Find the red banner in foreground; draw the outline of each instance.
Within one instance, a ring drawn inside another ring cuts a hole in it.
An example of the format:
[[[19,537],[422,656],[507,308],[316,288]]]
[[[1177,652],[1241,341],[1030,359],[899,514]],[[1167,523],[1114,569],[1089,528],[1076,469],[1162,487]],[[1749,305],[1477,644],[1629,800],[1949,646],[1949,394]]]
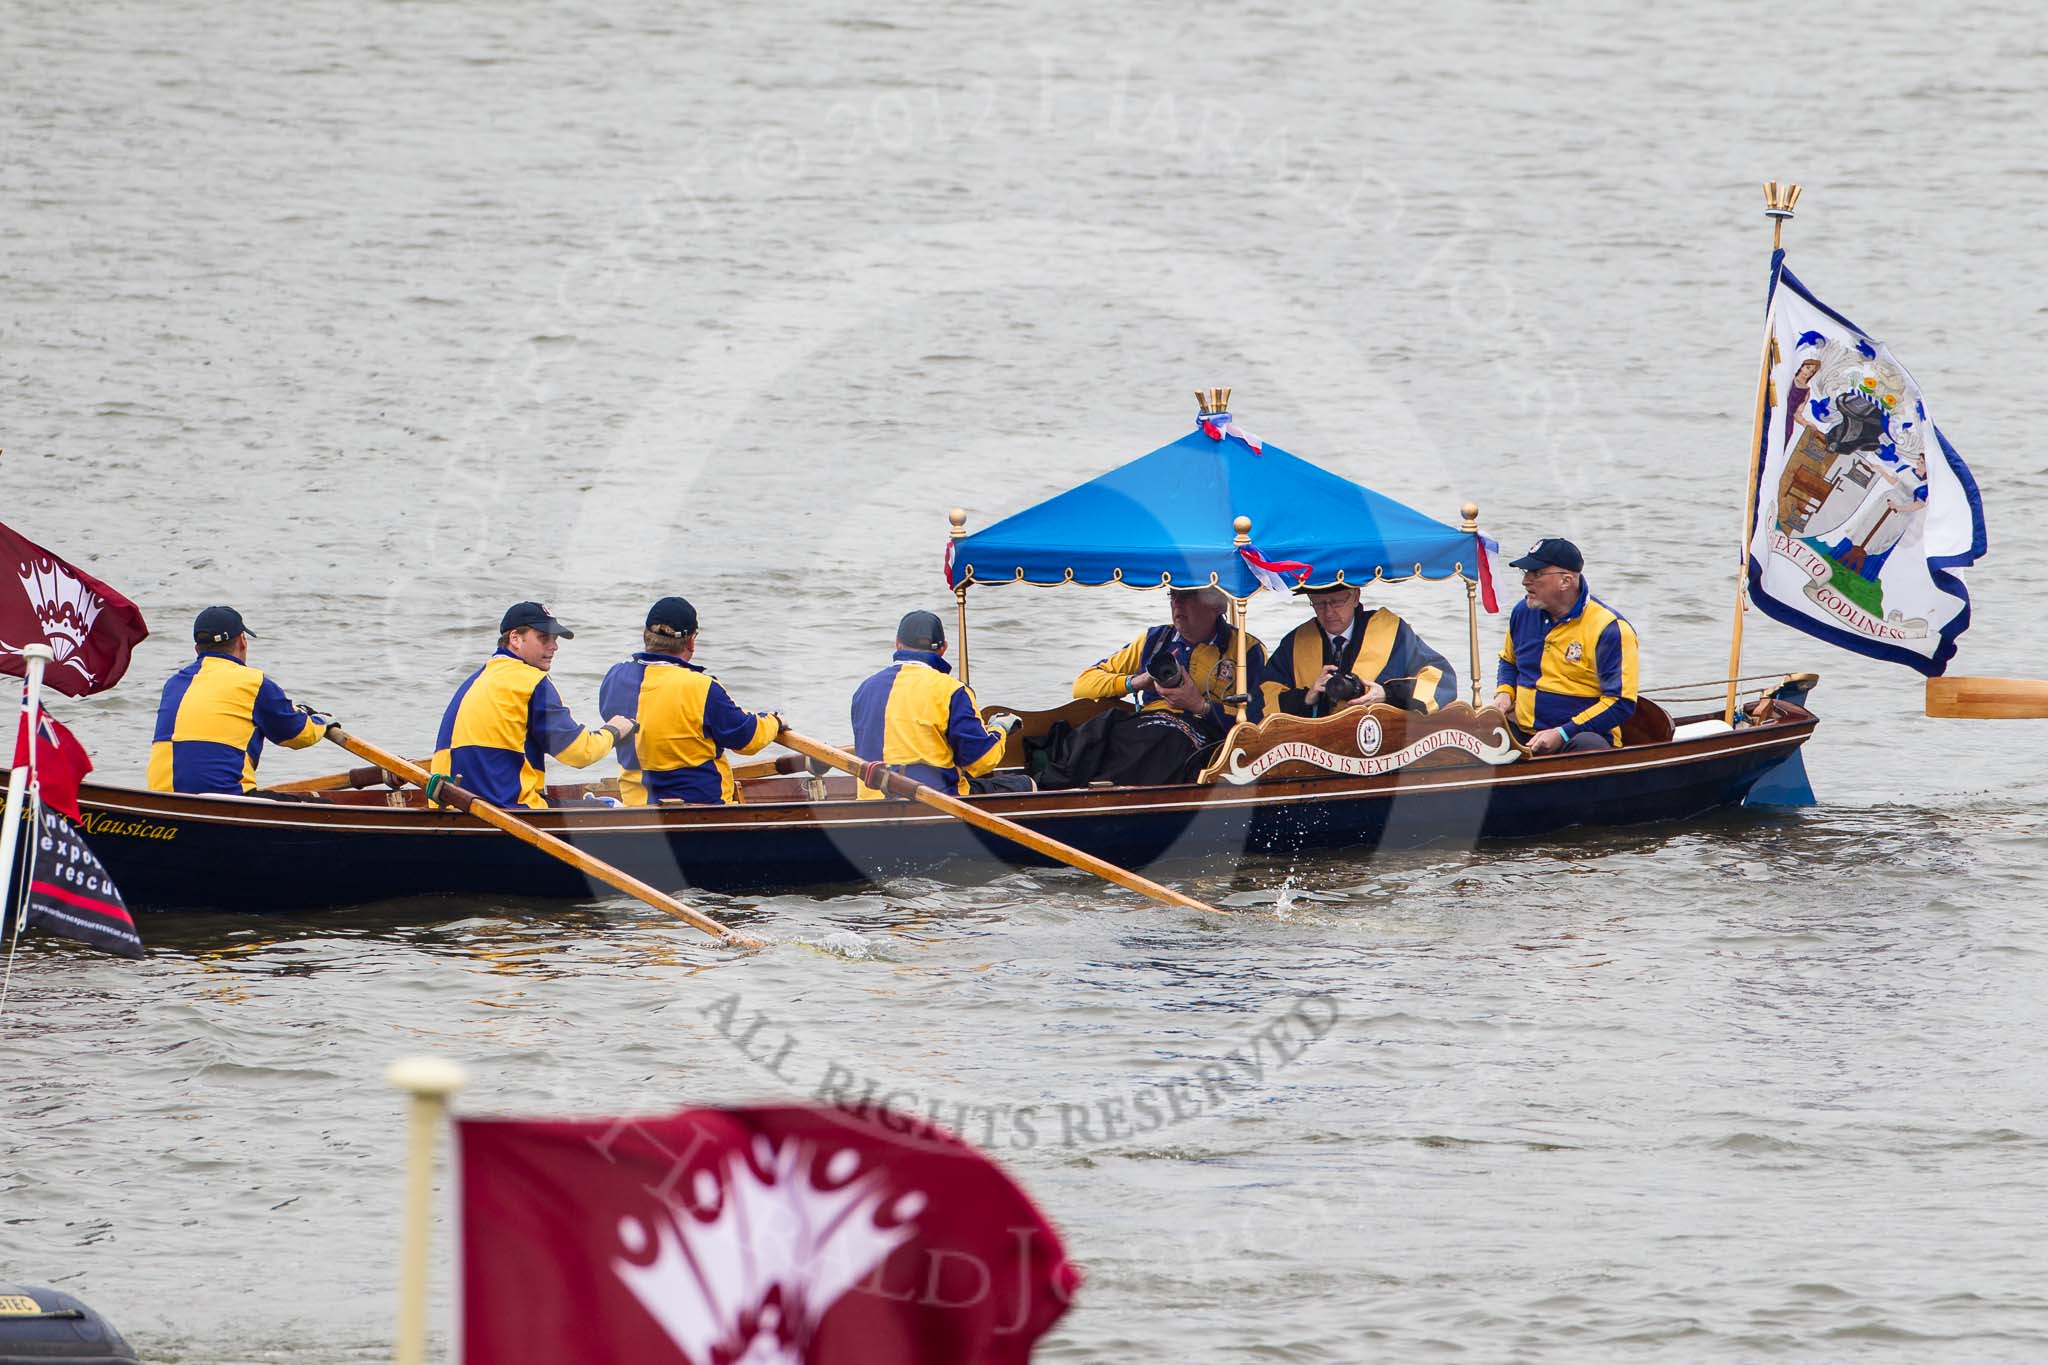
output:
[[[456,1122],[462,1194],[463,1358],[468,1365],[553,1365],[572,1360],[691,1365],[1025,1365],[1038,1338],[1061,1316],[1080,1280],[1054,1231],[1021,1190],[986,1157],[940,1129],[887,1111],[767,1107],[684,1111],[658,1118],[557,1121],[466,1119]]]

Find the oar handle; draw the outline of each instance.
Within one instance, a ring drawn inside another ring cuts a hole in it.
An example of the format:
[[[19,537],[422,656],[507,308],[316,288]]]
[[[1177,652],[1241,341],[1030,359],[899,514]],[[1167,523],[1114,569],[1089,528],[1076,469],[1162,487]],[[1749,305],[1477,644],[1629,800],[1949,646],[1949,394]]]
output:
[[[343,790],[354,790],[383,785],[395,787],[404,785],[403,779],[376,766],[364,766],[349,769],[344,772],[272,784],[265,787],[268,791],[294,793],[316,793]]]
[[[948,794],[923,785],[879,763],[865,762],[853,754],[784,728],[776,742],[856,777],[867,785],[917,801],[977,827],[1002,836],[1023,847],[1064,862],[1161,902],[1218,915],[1224,912],[1153,881]]]
[[[444,775],[431,774],[419,765],[343,731],[339,725],[330,725],[324,737],[345,749],[424,788],[430,800],[457,808],[605,883],[722,940],[747,948],[765,947],[761,941],[733,930],[716,920],[553,835],[539,830],[457,785]]]

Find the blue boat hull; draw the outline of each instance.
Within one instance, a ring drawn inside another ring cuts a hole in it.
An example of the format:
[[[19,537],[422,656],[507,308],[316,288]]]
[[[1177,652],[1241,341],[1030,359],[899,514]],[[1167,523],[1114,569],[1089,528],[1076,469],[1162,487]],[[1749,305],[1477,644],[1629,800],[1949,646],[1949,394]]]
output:
[[[1035,830],[1130,868],[1213,865],[1248,854],[1280,856],[1548,836],[1575,826],[1616,826],[1683,820],[1740,803],[1760,777],[1795,753],[1814,727],[1809,718],[1712,738],[1490,768],[1456,767],[1377,778],[1077,791],[975,799]],[[294,912],[423,895],[589,898],[600,893],[581,873],[462,814],[373,804],[285,803],[236,798],[188,797],[88,785],[83,794],[88,838],[135,910]],[[970,880],[1049,860],[918,805],[899,801],[776,801],[721,808],[624,809],[596,806],[536,812],[533,823],[655,886],[746,893],[842,886],[909,875]]]

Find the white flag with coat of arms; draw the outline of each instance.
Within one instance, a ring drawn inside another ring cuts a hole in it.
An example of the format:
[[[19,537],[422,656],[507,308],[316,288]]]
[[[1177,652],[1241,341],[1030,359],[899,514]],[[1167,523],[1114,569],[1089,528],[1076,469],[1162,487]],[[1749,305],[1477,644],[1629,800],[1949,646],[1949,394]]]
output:
[[[1775,253],[1767,325],[1764,423],[1748,570],[1751,600],[1772,619],[1867,656],[1904,664],[1932,677],[1943,673],[1969,620],[1970,602],[1960,571],[1985,553],[1985,531],[1978,489],[1962,459],[1935,425],[1919,387],[1891,350],[1820,301],[1783,266],[1783,252]]]

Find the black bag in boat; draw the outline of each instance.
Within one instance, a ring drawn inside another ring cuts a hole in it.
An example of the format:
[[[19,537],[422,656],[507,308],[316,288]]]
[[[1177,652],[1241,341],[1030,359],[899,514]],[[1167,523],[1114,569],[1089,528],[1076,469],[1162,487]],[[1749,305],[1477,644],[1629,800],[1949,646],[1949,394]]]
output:
[[[69,1365],[133,1365],[138,1358],[118,1332],[92,1309],[70,1295],[42,1287],[13,1285],[0,1281],[0,1365],[49,1365],[56,1361]]]
[[[1204,765],[1214,744],[1195,726],[1175,712],[1110,710],[1090,718],[1078,727],[1057,721],[1043,738],[1026,739],[1026,767],[1041,789],[1053,790],[1084,787],[1095,781],[1134,786],[1161,785],[1193,781]]]

